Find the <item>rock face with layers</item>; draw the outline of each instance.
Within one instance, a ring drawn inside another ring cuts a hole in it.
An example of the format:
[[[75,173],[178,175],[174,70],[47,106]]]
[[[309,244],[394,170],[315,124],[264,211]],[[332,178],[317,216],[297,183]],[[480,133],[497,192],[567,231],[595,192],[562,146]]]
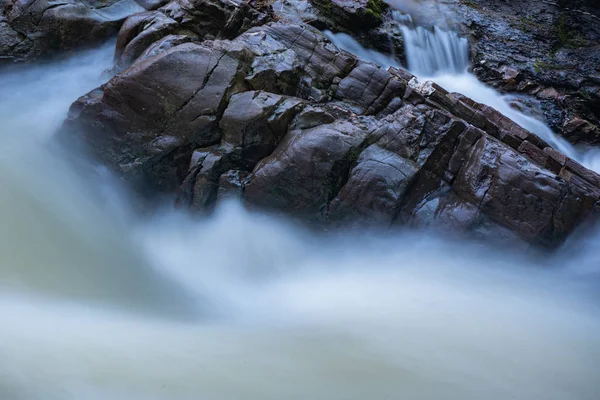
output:
[[[431,226],[495,237],[519,237],[536,244],[556,246],[596,209],[600,195],[600,177],[550,148],[545,142],[491,108],[446,91],[432,83],[419,83],[403,70],[379,68],[336,48],[318,31],[307,25],[272,22],[251,28],[233,38],[222,32],[223,26],[215,24],[201,31],[186,27],[174,33],[157,34],[132,64],[104,85],[79,99],[72,107],[62,135],[67,141],[82,137],[98,157],[139,190],[147,194],[178,191],[177,205],[200,211],[209,210],[222,198],[236,196],[249,206],[298,217],[317,226],[390,227],[397,225]],[[121,43],[124,49],[153,26],[145,23],[143,29],[133,29]],[[133,16],[124,26],[135,26],[138,16]]]

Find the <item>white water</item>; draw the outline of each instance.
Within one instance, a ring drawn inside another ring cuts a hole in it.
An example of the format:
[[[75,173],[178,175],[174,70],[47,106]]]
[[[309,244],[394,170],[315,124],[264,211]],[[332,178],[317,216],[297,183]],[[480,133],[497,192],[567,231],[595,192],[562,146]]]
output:
[[[323,33],[338,47],[356,55],[358,55],[365,60],[373,62],[378,65],[388,68],[393,66],[398,68],[401,67],[400,63],[393,58],[389,57],[374,50],[366,49],[351,36],[344,33],[334,33],[326,29]]]
[[[456,33],[449,31],[445,31],[436,27],[431,30],[421,27],[411,27],[404,25],[402,28],[405,44],[406,57],[410,71],[419,76],[432,76],[440,73],[465,74],[468,67],[468,43],[466,38],[460,38]]]
[[[526,129],[536,134],[557,150],[593,170],[600,173],[600,152],[595,148],[579,150],[563,138],[554,133],[544,122],[523,113],[510,106],[508,98],[481,82],[471,73],[467,71],[469,65],[468,42],[453,32],[443,30],[435,27],[431,30],[421,27],[414,27],[410,16],[396,11],[391,14],[399,24],[405,41],[405,48],[408,70],[422,81],[433,80],[448,91],[460,93],[476,101],[490,106],[499,111]],[[349,36],[341,33],[334,34],[327,32],[329,39],[339,47],[385,68],[398,65],[398,60],[366,48]]]
[[[127,199],[108,175],[79,174],[62,161],[65,155],[44,144],[65,115],[70,102],[100,82],[101,71],[107,66],[111,51],[104,49],[67,62],[0,75],[0,130],[4,145],[0,165],[0,353],[0,400],[210,400],[329,399],[458,399],[596,400],[598,396],[597,366],[600,361],[600,317],[598,307],[596,242],[576,250],[586,256],[572,261],[560,255],[544,261],[415,232],[401,232],[394,236],[332,237],[316,238],[283,222],[244,211],[234,204],[224,208],[212,219],[199,221],[169,211],[147,221],[130,212]]]

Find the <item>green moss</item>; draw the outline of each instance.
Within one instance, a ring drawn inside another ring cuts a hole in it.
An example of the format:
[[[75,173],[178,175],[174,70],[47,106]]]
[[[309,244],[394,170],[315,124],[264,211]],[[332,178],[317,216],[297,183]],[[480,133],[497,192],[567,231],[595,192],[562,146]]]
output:
[[[534,62],[533,66],[535,73],[539,73],[550,70],[556,70],[561,69],[561,65],[553,64],[537,59]]]
[[[519,18],[513,26],[520,30],[524,32],[533,33],[538,33],[543,31],[545,27],[541,24],[537,22],[532,15],[527,16]]]
[[[460,3],[468,7],[477,9],[481,7],[480,6],[472,0],[461,0]]]
[[[566,21],[566,17],[562,16],[559,21],[557,25],[555,30],[557,39],[560,45],[564,47],[569,47],[572,43],[575,38],[575,33],[568,28]]]
[[[368,0],[365,11],[367,15],[369,15],[377,19],[382,19],[382,15],[387,11],[389,6],[382,0]]]
[[[555,47],[555,51],[559,48],[576,48],[587,47],[591,45],[586,39],[582,38],[576,30],[571,29],[567,22],[567,17],[563,15],[555,26],[554,31],[556,38],[557,43]]]
[[[326,1],[319,2],[319,9],[324,15],[329,17],[331,16],[333,11],[332,2],[329,0],[324,0]]]

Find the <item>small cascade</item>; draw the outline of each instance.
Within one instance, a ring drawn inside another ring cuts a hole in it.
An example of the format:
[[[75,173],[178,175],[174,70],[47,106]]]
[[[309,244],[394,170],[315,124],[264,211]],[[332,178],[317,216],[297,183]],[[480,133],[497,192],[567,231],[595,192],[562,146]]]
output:
[[[409,69],[418,76],[432,76],[445,73],[462,73],[467,70],[469,63],[468,39],[459,37],[455,32],[446,31],[436,27],[430,30],[420,26],[415,27],[411,16],[394,9],[392,13],[392,19],[399,24],[404,38],[406,57]]]
[[[404,37],[405,53],[409,71],[421,80],[432,80],[449,91],[460,93],[476,101],[494,108],[524,128],[534,133],[562,153],[595,171],[600,171],[600,151],[593,149],[581,152],[566,140],[553,132],[544,122],[527,115],[511,107],[506,97],[479,81],[476,76],[468,72],[469,62],[469,48],[467,39],[460,37],[457,33],[436,27],[430,29],[416,25],[411,15],[394,9],[390,14]],[[335,45],[352,53],[363,59],[387,68],[391,66],[399,67],[399,62],[395,59],[370,49],[366,49],[348,34],[324,32]]]
[[[469,63],[468,42],[466,38],[459,37],[456,33],[440,29],[436,27],[431,31],[422,27],[417,27],[413,29],[403,25],[402,30],[405,41],[405,48],[407,61],[409,69],[418,75],[422,75],[431,76],[442,73],[462,73],[467,70]]]

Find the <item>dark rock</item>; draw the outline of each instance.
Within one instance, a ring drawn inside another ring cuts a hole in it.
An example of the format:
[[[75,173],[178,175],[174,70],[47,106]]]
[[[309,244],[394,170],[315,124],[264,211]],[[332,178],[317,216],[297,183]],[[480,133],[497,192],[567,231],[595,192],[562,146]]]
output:
[[[187,43],[175,47],[154,57],[142,60],[114,78],[92,96],[84,96],[73,105],[66,126],[67,131],[83,135],[95,154],[99,155],[109,165],[128,179],[151,190],[172,191],[181,179],[181,165],[172,165],[168,171],[156,170],[156,166],[165,164],[164,159],[183,154],[189,154],[194,147],[200,147],[219,142],[218,123],[227,105],[228,97],[238,91],[239,71],[247,67],[232,55],[217,46],[211,46]]]
[[[389,6],[383,0],[311,0],[311,2],[319,11],[323,18],[333,21],[333,25],[342,27],[352,31],[367,30],[383,23],[383,17],[388,10]]]
[[[224,113],[220,123],[222,141],[228,146],[233,146],[232,155],[237,161],[238,165],[251,169],[262,159],[271,154],[277,145],[287,132],[288,126],[295,115],[301,103],[300,99],[288,98],[266,92],[255,92],[251,91],[234,95]]]
[[[367,133],[359,127],[346,121],[337,121],[333,123],[303,130],[291,130],[284,140],[270,156],[261,161],[254,170],[245,191],[245,200],[264,209],[281,211],[314,220],[322,220],[326,218],[328,205],[336,195],[347,178],[350,168],[355,161],[361,145]]]
[[[397,212],[397,208],[411,184],[418,170],[418,166],[408,159],[382,148],[375,144],[368,147],[361,153],[357,161],[357,165],[352,169],[349,179],[332,202],[329,211],[329,218],[339,224],[363,227],[378,227],[391,225]]]
[[[217,199],[217,203],[229,200],[240,200],[242,197],[245,183],[249,175],[247,171],[231,170],[221,175],[219,179]]]
[[[133,15],[125,21],[119,33],[115,55],[115,59],[119,68],[127,67],[151,44],[169,35],[184,35],[199,41],[207,39],[234,38],[253,26],[261,25],[269,20],[270,16],[253,8],[247,3],[241,0],[176,0],[155,11]]]
[[[354,105],[353,109],[356,113],[369,115],[376,114],[385,108],[394,97],[400,97],[404,95],[406,86],[403,82],[397,79],[392,79],[391,75],[385,70],[370,63],[359,61],[356,67],[351,71],[349,75],[340,82],[336,93],[336,97]]]
[[[562,134],[574,143],[581,142],[592,144],[600,143],[600,82],[597,78],[600,72],[600,6],[598,2],[577,0],[565,2],[527,0],[519,2],[508,2],[500,0],[475,0],[462,3],[462,11],[458,14],[470,35],[474,60],[474,71],[480,79],[504,92],[516,91],[536,95],[541,101],[546,120],[552,129]],[[584,121],[579,125],[587,127],[581,130],[572,129],[571,120]]]
[[[105,40],[116,33],[124,20],[130,15],[152,9],[161,6],[161,1],[125,0],[90,1],[68,0],[5,0],[3,10],[5,16],[0,16],[0,59],[15,61],[29,60],[36,57],[50,55],[61,51],[70,50],[97,43]]]
[[[145,190],[171,192],[180,184],[177,205],[200,211],[211,210],[217,202],[231,194],[249,206],[291,215],[318,226],[386,227],[400,225],[425,226],[494,238],[519,238],[545,246],[557,246],[596,209],[600,199],[600,177],[551,148],[547,143],[491,108],[460,95],[449,93],[432,82],[418,82],[409,74],[396,69],[385,71],[336,48],[311,26],[271,23],[250,29],[232,40],[212,40],[179,44],[187,35],[168,35],[151,44],[132,64],[105,85],[76,101],[65,124],[64,138],[82,137],[99,157],[132,184]],[[197,30],[186,37],[193,41],[201,40]],[[513,72],[505,70],[508,79],[516,79]]]
[[[183,182],[176,204],[178,207],[186,207],[196,211],[211,211],[217,200],[221,174],[229,169],[229,165],[227,155],[214,148],[211,149],[197,149],[192,155],[193,165],[190,165],[190,172]]]
[[[127,19],[122,26],[118,35],[115,53],[115,60],[117,68],[122,69],[129,65],[146,50],[149,46],[168,35],[173,35],[177,33],[179,25],[176,21],[168,17],[163,13],[159,11],[150,11],[136,14]],[[183,36],[189,37],[187,34]]]

